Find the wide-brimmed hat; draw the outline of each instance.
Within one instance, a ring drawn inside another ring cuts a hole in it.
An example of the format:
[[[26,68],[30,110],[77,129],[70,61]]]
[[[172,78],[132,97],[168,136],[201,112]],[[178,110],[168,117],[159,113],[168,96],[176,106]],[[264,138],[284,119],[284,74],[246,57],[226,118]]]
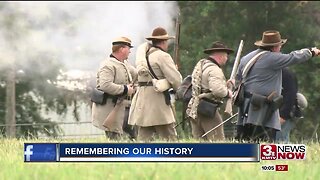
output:
[[[125,37],[119,37],[115,39],[114,39],[112,43],[112,45],[126,45],[130,47],[130,48],[134,47],[131,45],[131,40],[129,38]]]
[[[263,47],[266,46],[274,46],[281,45],[286,43],[287,39],[281,39],[281,36],[279,32],[274,30],[271,30],[263,32],[262,40],[256,41],[254,44],[257,46]]]
[[[176,38],[173,36],[169,36],[167,32],[164,28],[160,27],[158,27],[154,29],[152,33],[152,36],[145,38],[148,40],[155,40],[153,39],[164,40],[172,39]]]
[[[228,54],[235,52],[234,51],[226,46],[225,44],[219,41],[215,41],[214,43],[213,41],[211,48],[205,49],[203,52],[207,54],[210,54],[214,52],[226,52]]]

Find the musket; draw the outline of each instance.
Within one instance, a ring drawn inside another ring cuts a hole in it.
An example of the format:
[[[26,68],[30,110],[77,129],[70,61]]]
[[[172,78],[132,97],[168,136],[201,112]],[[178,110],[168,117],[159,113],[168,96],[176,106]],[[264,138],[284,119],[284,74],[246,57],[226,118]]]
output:
[[[241,40],[239,45],[236,57],[234,63],[232,71],[230,76],[229,81],[234,81],[238,68],[240,62],[240,58],[243,46],[243,40]],[[232,115],[232,98],[229,98],[226,103],[225,112],[231,115]],[[228,84],[228,89],[232,90],[232,85]]]
[[[180,59],[179,52],[180,36],[180,25],[181,27],[180,20],[180,12],[179,12],[177,17],[176,20],[176,31],[174,45],[174,61],[178,68],[180,67]]]
[[[174,57],[173,59],[175,63],[177,68],[181,67],[180,66],[180,63],[179,58],[180,60],[179,53],[179,49],[180,33],[180,22],[179,20],[180,12],[178,12],[178,15],[176,19],[176,31],[174,45]],[[170,92],[171,103],[171,107],[175,117],[176,117],[175,102],[175,98],[174,94],[171,94]]]
[[[113,125],[116,119],[117,114],[119,111],[121,107],[121,105],[124,99],[124,97],[122,97],[118,99],[116,103],[116,104],[112,110],[108,115],[106,119],[104,120],[103,125],[105,127],[109,129],[111,126],[112,128],[112,123]]]
[[[122,97],[119,97],[114,107],[110,113],[108,115],[104,121],[102,125],[107,128],[110,129],[108,128],[112,127],[112,124],[114,124],[116,120],[117,114],[118,113],[125,98],[125,96],[120,96]],[[134,82],[137,80],[138,74],[132,82],[132,86],[134,87]]]
[[[235,79],[235,76],[237,72],[240,61],[240,58],[243,46],[243,40],[241,40],[239,45],[237,53],[233,67],[230,77],[230,79]]]
[[[222,125],[226,122],[230,120],[238,115],[238,113],[237,113],[233,115],[227,119],[216,126],[205,133],[201,136],[203,138],[204,137],[211,132]]]

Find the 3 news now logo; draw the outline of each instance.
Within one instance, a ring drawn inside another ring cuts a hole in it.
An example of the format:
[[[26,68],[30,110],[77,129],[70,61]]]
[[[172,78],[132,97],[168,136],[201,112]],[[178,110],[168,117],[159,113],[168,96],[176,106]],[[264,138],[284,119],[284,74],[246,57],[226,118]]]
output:
[[[268,145],[260,145],[260,154],[261,160],[302,160],[306,159],[306,145],[302,144],[272,144]]]
[[[24,162],[56,162],[57,160],[57,148],[56,144],[48,143],[25,143],[24,146]]]

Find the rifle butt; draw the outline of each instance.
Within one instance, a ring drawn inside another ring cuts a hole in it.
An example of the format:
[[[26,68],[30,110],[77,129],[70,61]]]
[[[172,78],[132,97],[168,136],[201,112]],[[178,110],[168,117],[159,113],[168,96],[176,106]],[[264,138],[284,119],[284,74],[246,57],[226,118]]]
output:
[[[115,122],[116,120],[117,114],[121,106],[120,104],[116,104],[116,105],[113,109],[108,115],[106,119],[104,121],[102,125],[106,128],[110,129]]]

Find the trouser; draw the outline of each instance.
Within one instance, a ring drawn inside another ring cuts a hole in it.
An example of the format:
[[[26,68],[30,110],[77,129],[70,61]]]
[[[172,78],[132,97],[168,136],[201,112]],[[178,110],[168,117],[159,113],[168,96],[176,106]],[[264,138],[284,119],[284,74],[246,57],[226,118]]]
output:
[[[193,138],[198,139],[208,140],[213,141],[221,141],[225,140],[223,125],[220,126],[206,135],[206,136],[202,138],[203,133],[204,134],[221,123],[222,123],[222,119],[218,111],[216,111],[215,116],[213,119],[205,117],[199,114],[198,113],[198,117],[196,120],[190,119],[191,125]]]
[[[121,136],[121,134],[115,132],[105,131],[105,134],[108,139],[113,140],[119,140]]]
[[[150,141],[155,139],[153,138],[157,138],[164,139],[168,141],[173,141],[177,140],[177,133],[175,128],[174,127],[174,123],[170,123],[172,124],[159,125],[144,127],[139,127],[138,132],[138,140],[141,141]]]
[[[290,133],[294,126],[294,124],[291,119],[287,119],[281,126],[281,131],[277,131],[276,136],[276,142],[287,143],[291,142],[290,141]]]
[[[130,108],[130,106],[126,107],[125,108],[125,115],[123,124],[123,128],[122,126],[124,132],[128,134],[130,140],[135,140],[137,137],[137,128],[134,124],[134,126],[128,124],[128,120]]]
[[[137,136],[137,133],[138,131],[136,126],[129,126],[123,129],[123,131],[127,134],[129,139],[132,140],[136,140]]]
[[[251,124],[246,124],[245,126],[239,125],[237,125],[237,132],[236,139],[240,141],[245,141],[258,143],[259,142],[266,142],[273,143],[275,142],[276,132],[278,130],[271,128],[262,126],[258,126]]]

